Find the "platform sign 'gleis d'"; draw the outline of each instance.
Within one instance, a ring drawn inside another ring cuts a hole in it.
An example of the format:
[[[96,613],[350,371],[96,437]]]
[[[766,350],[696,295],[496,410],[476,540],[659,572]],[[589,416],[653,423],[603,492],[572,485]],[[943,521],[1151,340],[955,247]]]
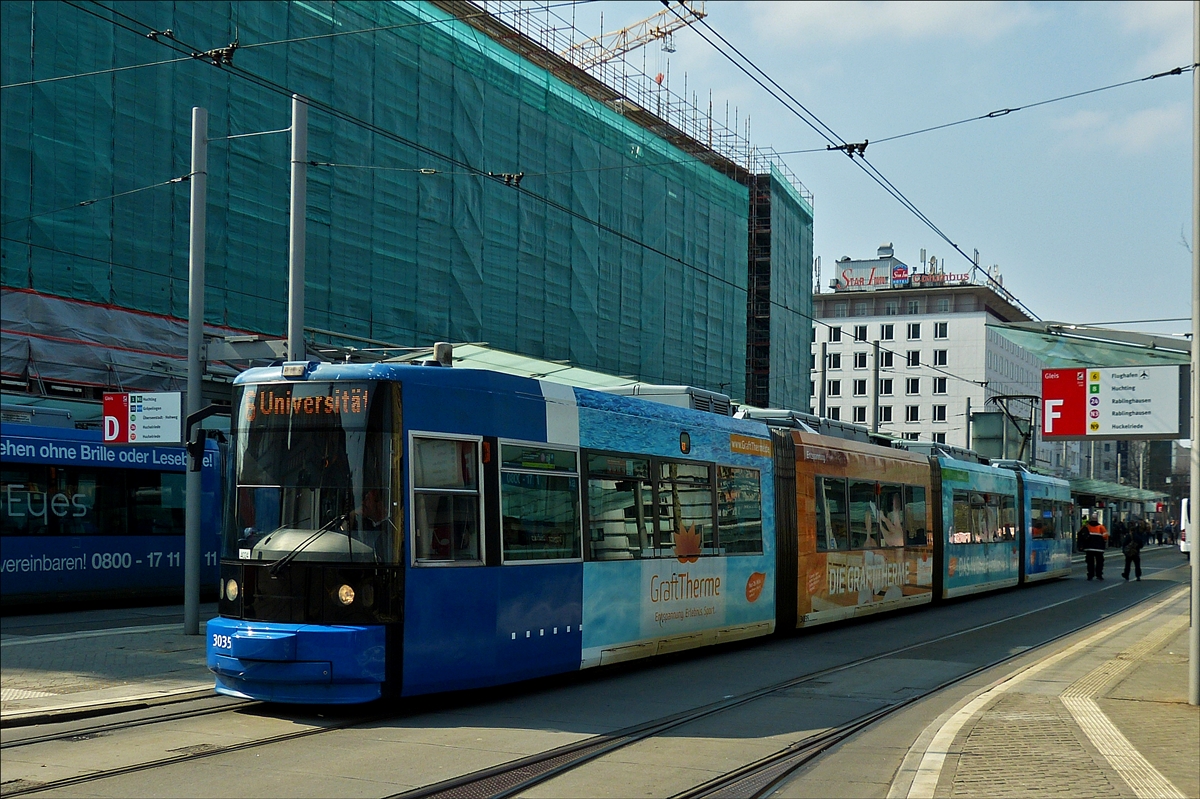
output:
[[[1093,367],[1082,369],[1044,369],[1042,375],[1043,420],[1042,433],[1046,439],[1114,438],[1174,438],[1187,435],[1181,427],[1180,398],[1183,380],[1180,366]]]
[[[104,443],[109,444],[179,444],[181,440],[182,420],[180,392],[137,393],[122,392],[105,392],[103,399],[104,427]]]

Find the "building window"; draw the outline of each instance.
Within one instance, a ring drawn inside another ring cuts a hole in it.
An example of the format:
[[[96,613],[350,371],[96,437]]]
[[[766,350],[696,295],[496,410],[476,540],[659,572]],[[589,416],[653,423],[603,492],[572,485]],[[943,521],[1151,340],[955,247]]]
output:
[[[890,379],[880,379],[879,384],[879,396],[891,396],[893,392],[893,380],[889,378]]]
[[[833,307],[833,316],[836,318],[844,318],[847,314],[847,302],[836,302]]]
[[[859,424],[866,424],[867,408],[864,406],[855,406],[853,409],[853,422]]]
[[[948,350],[934,350],[933,355],[933,362],[935,366],[946,366],[948,363]]]
[[[881,324],[880,329],[880,340],[885,341],[892,341],[894,338],[894,324]]]
[[[920,351],[916,350],[909,350],[907,353],[907,366],[912,367],[920,366]]]
[[[892,410],[891,406],[879,406],[879,423],[891,423],[892,419]]]
[[[870,315],[868,303],[863,301],[854,303],[854,315],[860,317]]]
[[[898,304],[895,300],[890,300],[885,303],[885,315],[893,316],[898,314]]]
[[[934,325],[934,339],[944,339],[948,337],[948,322],[936,322]]]
[[[831,353],[828,355],[829,361],[829,369],[833,370],[841,368],[841,357],[840,353]]]
[[[827,395],[833,397],[840,396],[840,380],[832,380],[827,382]]]
[[[1112,469],[1112,462],[1105,460],[1103,463],[1103,470],[1108,471]]]
[[[841,326],[835,326],[829,328],[829,342],[841,342]]]
[[[906,378],[906,394],[911,395],[915,395],[920,394],[920,378]]]
[[[815,360],[816,356],[815,352],[810,352],[810,371],[815,370],[816,368]]]
[[[840,420],[840,408],[836,406],[831,407],[827,408],[827,418],[833,420]]]
[[[920,304],[919,300],[912,299],[907,301],[907,314],[920,314]]]
[[[893,365],[893,357],[894,353],[890,351],[882,351],[880,354],[880,366],[883,368],[891,368]]]
[[[947,378],[943,377],[935,377],[933,380],[933,393],[936,395],[943,395],[947,393]]]
[[[937,312],[942,313],[946,313],[950,311],[950,299],[946,297],[938,298],[937,307]]]
[[[919,340],[921,337],[921,327],[920,323],[909,323],[907,326],[907,336],[908,340]]]
[[[943,405],[933,405],[932,410],[933,422],[945,422],[947,417],[946,414],[946,410],[947,406]]]
[[[1111,443],[1105,443],[1104,446],[1104,452],[1108,452],[1111,451]],[[1107,466],[1104,468],[1108,468]]]
[[[867,385],[868,381],[865,379],[857,379],[853,381],[853,392],[854,396],[866,396],[867,392]]]
[[[905,407],[905,418],[906,422],[920,422],[919,410],[919,406],[915,405],[909,405]]]
[[[903,434],[903,439],[913,441],[919,440],[919,433],[913,432],[907,432]]]
[[[856,325],[854,328],[854,341],[866,342],[867,338],[867,325]]]
[[[854,354],[854,369],[863,369],[867,368],[867,352],[858,352]]]

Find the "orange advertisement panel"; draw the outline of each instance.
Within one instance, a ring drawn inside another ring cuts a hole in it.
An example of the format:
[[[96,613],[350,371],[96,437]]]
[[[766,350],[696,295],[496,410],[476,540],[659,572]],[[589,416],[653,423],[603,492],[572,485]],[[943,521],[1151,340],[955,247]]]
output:
[[[931,601],[933,579],[933,516],[930,467],[926,456],[859,442],[832,439],[797,432],[792,434],[796,446],[797,524],[797,623],[799,627]],[[842,529],[839,536],[823,536],[824,547],[818,547],[818,477],[825,481],[842,479],[856,482],[868,492],[867,502],[857,502],[853,496],[844,512],[862,515],[865,532],[874,534],[851,539]],[[913,507],[892,506],[896,524],[895,535],[882,534],[895,528],[882,502],[872,505],[871,500],[885,499],[890,485],[894,494],[909,487],[919,490],[923,508],[916,514]]]

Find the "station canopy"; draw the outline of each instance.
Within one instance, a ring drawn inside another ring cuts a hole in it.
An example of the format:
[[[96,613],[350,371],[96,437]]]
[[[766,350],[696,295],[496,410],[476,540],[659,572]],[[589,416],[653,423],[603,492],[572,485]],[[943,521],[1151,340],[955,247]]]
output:
[[[988,324],[989,329],[1039,358],[1047,368],[1122,367],[1182,364],[1190,363],[1191,341],[1181,337],[1153,335],[1059,322],[1039,321],[1033,322]]]
[[[1079,478],[1070,480],[1070,491],[1073,496],[1090,496],[1100,498],[1136,502],[1151,502],[1160,501],[1166,498],[1167,494],[1161,492],[1092,479]]]

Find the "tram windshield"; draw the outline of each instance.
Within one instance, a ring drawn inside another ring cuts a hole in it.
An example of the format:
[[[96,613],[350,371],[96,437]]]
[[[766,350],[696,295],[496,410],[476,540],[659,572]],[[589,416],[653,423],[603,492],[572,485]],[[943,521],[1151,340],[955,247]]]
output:
[[[392,384],[373,382],[296,382],[239,386],[234,395],[235,421],[231,445],[233,480],[223,547],[225,557],[257,561],[309,561],[399,563],[401,508],[398,493],[392,490],[393,450],[390,433],[399,416],[398,400]]]

